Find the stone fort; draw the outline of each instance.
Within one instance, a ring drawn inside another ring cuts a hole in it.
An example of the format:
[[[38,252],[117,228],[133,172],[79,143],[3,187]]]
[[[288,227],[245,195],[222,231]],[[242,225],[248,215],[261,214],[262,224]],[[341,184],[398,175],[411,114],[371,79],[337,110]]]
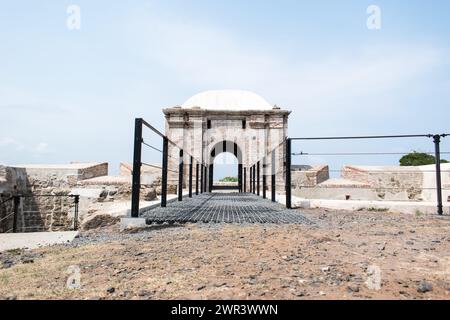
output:
[[[250,179],[249,168],[271,151],[275,154],[266,160],[266,166],[264,174],[269,175],[272,161],[278,173],[276,177],[278,185],[283,185],[284,140],[287,136],[289,111],[283,110],[275,105],[271,105],[263,98],[252,92],[236,90],[219,90],[202,92],[192,97],[180,106],[163,109],[166,120],[166,136],[193,157],[207,164],[208,169],[207,190],[213,190],[214,172],[214,158],[225,151],[234,154],[238,160],[239,185],[250,186]],[[178,164],[179,149],[170,147],[169,167],[176,168]],[[170,185],[176,185],[178,178],[177,173],[171,172],[168,180]],[[188,170],[184,170],[186,175]]]

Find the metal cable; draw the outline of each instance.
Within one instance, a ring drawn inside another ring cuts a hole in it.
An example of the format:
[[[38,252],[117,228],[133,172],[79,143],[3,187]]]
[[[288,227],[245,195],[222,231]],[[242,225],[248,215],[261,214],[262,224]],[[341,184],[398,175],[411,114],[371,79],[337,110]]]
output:
[[[146,145],[148,147],[161,153],[163,152],[163,151],[147,143],[143,140],[142,139],[142,144]]]
[[[1,219],[0,218],[0,222],[4,221],[5,220],[11,216],[15,214],[13,213],[15,212],[11,213],[10,214],[6,216]]]
[[[345,153],[309,153],[302,152],[298,153],[292,153],[293,156],[303,156],[301,155],[310,156],[337,156],[358,155],[406,155],[410,154],[410,152],[406,153],[384,152],[385,153],[377,152],[366,152],[356,153],[358,152],[351,153],[353,152]],[[425,154],[433,155],[436,153],[434,152],[419,152]],[[441,152],[441,154],[450,154],[450,152]]]
[[[407,171],[403,171],[405,170],[399,171],[389,171],[382,170],[384,171],[370,170],[361,170],[360,172],[358,168],[352,169],[351,167],[349,171],[346,171],[344,167],[343,169],[337,170],[338,169],[329,170],[309,170],[311,169],[305,170],[297,170],[297,172],[306,172],[311,171],[309,172],[318,171],[326,171],[331,173],[335,173],[350,172],[356,171],[363,174],[366,173],[384,173],[403,174],[424,173],[436,173],[436,170],[427,170]],[[450,171],[450,170],[441,170],[441,173],[449,173]],[[294,168],[294,165],[290,166]]]
[[[437,190],[437,188],[432,188],[412,187],[366,187],[363,185],[358,185],[361,189],[370,190],[376,190],[380,191],[387,190],[407,190],[413,188],[419,190]],[[349,186],[329,185],[325,185],[323,188],[321,185],[311,186],[301,185],[299,186],[294,186],[296,187],[313,189],[311,188],[323,189],[327,189],[325,188],[332,189],[338,189],[339,187],[343,188],[347,188]],[[444,188],[441,190],[446,191],[450,191],[450,189],[446,189]]]

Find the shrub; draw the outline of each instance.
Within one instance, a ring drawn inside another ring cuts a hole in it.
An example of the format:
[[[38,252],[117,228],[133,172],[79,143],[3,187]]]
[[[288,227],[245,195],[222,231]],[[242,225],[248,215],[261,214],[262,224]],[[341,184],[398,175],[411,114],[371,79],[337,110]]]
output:
[[[418,166],[434,164],[436,163],[436,160],[434,156],[429,154],[417,152],[415,151],[412,153],[408,154],[404,156],[400,159],[400,166]],[[441,163],[448,163],[448,161],[443,159],[442,158]]]

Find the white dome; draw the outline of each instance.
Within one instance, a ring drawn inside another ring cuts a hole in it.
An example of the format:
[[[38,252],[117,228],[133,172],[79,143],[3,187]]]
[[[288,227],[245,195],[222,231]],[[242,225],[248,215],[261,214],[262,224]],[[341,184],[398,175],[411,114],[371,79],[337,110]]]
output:
[[[274,108],[262,97],[252,92],[239,90],[214,90],[210,91],[206,91],[193,96],[182,105],[182,108],[191,108],[198,107],[209,110],[230,110],[234,111],[243,110],[270,110]]]

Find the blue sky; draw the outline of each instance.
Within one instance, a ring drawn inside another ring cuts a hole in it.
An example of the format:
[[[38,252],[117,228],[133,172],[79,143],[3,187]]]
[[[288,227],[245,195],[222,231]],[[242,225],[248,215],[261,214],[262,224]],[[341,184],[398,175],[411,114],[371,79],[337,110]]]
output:
[[[0,12],[0,163],[60,163],[72,161],[109,161],[114,171],[119,161],[131,161],[132,151],[133,119],[142,116],[163,130],[165,122],[160,108],[181,104],[195,93],[212,89],[240,89],[254,91],[272,103],[293,111],[290,120],[289,136],[349,135],[354,134],[396,134],[448,132],[450,113],[450,2],[446,1],[256,1],[76,1],[2,1]],[[371,146],[355,144],[356,151],[403,151],[433,149],[430,141],[413,141],[407,145],[402,142],[375,142]],[[71,31],[66,28],[67,8],[71,3],[81,7],[81,30]],[[369,30],[366,26],[368,5],[379,5],[382,16],[382,30]],[[294,146],[295,151],[325,151],[337,149],[335,144]],[[149,161],[157,161],[159,156],[148,154]],[[383,158],[382,163],[393,162],[397,159]],[[321,158],[309,161],[325,162]],[[341,148],[353,149],[348,145]]]

